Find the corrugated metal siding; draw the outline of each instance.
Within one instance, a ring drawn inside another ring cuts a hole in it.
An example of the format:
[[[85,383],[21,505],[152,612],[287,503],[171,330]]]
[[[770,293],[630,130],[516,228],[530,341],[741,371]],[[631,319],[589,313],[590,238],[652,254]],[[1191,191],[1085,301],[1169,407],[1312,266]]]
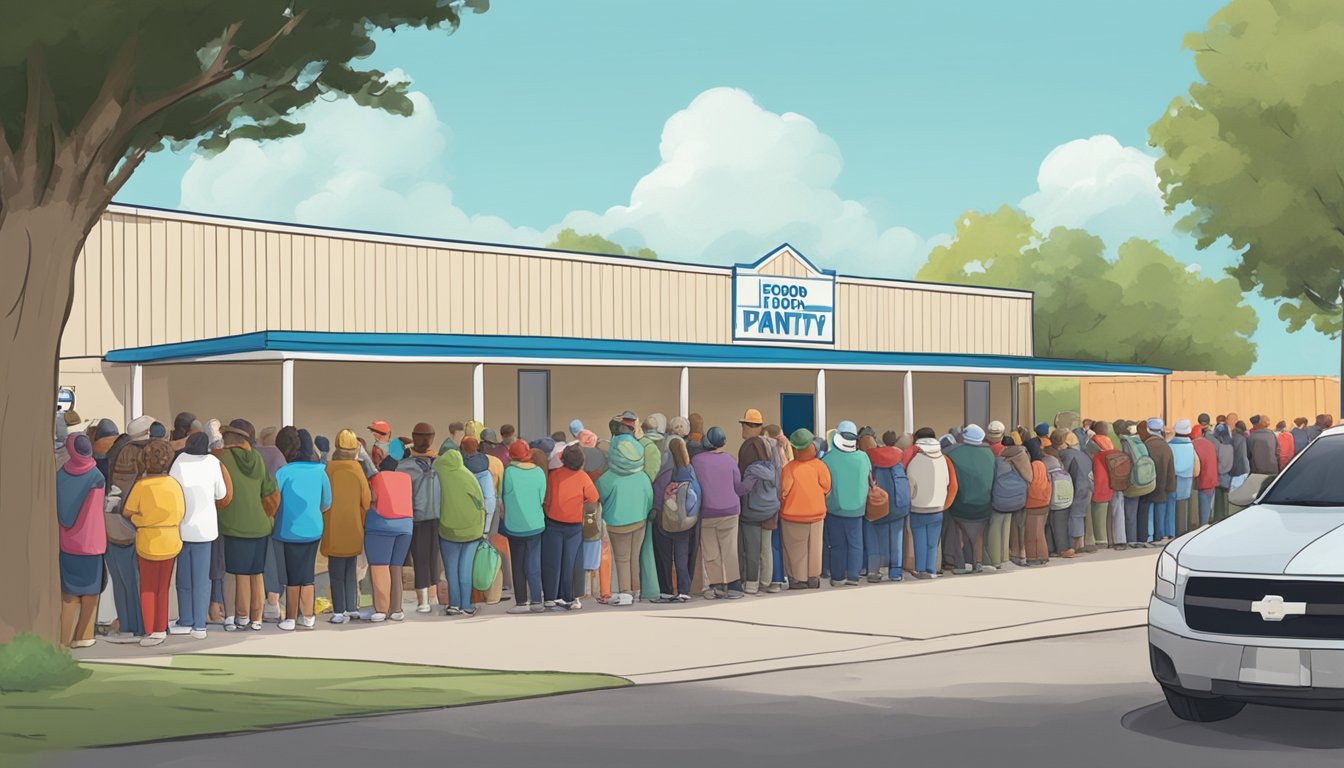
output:
[[[62,344],[62,356],[100,356],[109,350],[269,330],[356,331],[530,335],[726,344],[731,342],[731,277],[725,273],[688,271],[642,263],[581,261],[557,255],[504,253],[453,246],[431,247],[315,232],[276,231],[260,224],[182,220],[169,217],[110,211],[90,234],[76,276],[76,301]],[[990,296],[840,281],[837,286],[836,349],[1030,355],[1030,298]],[[788,253],[766,265],[768,274],[806,278],[807,266]]]

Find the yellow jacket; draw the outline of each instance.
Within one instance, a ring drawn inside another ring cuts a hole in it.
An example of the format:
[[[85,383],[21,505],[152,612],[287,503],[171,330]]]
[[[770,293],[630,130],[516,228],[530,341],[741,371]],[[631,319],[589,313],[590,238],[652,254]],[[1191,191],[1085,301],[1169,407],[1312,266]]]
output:
[[[136,528],[136,550],[138,555],[146,560],[157,561],[171,560],[179,554],[182,548],[179,528],[185,513],[185,498],[180,485],[176,479],[166,475],[149,475],[136,481],[123,507],[123,513]]]

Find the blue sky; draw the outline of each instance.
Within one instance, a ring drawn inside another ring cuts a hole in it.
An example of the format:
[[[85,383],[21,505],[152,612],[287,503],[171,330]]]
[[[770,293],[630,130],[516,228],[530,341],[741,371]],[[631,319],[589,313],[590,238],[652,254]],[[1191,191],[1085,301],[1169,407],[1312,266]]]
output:
[[[648,244],[673,259],[746,262],[787,238],[820,262],[851,273],[909,276],[962,211],[1018,204],[1046,223],[1087,226],[1112,241],[1133,234],[1159,239],[1174,254],[1211,272],[1231,261],[1226,252],[1200,254],[1172,229],[1151,190],[1146,127],[1196,76],[1190,54],[1179,47],[1184,33],[1201,29],[1222,3],[1198,0],[1114,4],[1067,2],[681,2],[496,0],[488,14],[467,17],[456,34],[404,32],[383,37],[372,64],[406,74],[418,94],[415,118],[362,115],[344,105],[319,105],[295,146],[236,147],[209,161],[164,153],[147,163],[118,198],[124,202],[476,239],[542,244],[561,224],[600,233],[629,244]],[[1336,347],[1317,334],[1286,335],[1269,302],[1258,301],[1260,359],[1252,373],[1338,373]]]

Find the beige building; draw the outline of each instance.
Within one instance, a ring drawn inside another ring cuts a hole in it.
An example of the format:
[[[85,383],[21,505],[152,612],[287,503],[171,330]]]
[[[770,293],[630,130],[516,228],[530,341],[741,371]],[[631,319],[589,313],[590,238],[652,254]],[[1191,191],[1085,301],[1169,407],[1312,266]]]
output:
[[[842,420],[902,431],[1000,420],[1028,424],[1033,376],[1158,376],[1164,369],[1035,358],[1032,354],[1032,293],[848,276],[819,269],[789,244],[767,254],[743,254],[744,263],[731,268],[261,222],[114,205],[90,234],[76,273],[75,303],[62,341],[60,378],[82,416],[124,421],[145,412],[168,424],[178,410],[221,419],[246,418],[258,426],[295,424],[327,436],[346,426],[361,434],[372,419],[388,420],[397,434],[408,435],[416,421],[429,421],[445,434],[448,422],[475,418],[493,426],[512,422],[529,439],[562,429],[575,417],[604,436],[609,418],[625,409],[674,415],[696,412],[734,436],[745,407],[759,408],[770,422],[822,432]]]

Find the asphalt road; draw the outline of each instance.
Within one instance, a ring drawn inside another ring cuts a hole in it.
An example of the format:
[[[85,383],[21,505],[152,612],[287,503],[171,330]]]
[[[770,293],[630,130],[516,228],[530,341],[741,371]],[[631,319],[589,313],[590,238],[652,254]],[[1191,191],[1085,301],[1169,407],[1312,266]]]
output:
[[[52,766],[175,766],[304,765],[316,768],[439,765],[492,766],[673,766],[677,768],[901,765],[942,766],[1126,766],[1339,766],[1344,758],[1344,714],[1249,707],[1235,719],[1212,725],[1187,724],[1172,717],[1148,673],[1144,630],[1132,629],[890,661],[774,673],[704,682],[652,686],[365,719],[244,735],[106,749],[46,759]]]

